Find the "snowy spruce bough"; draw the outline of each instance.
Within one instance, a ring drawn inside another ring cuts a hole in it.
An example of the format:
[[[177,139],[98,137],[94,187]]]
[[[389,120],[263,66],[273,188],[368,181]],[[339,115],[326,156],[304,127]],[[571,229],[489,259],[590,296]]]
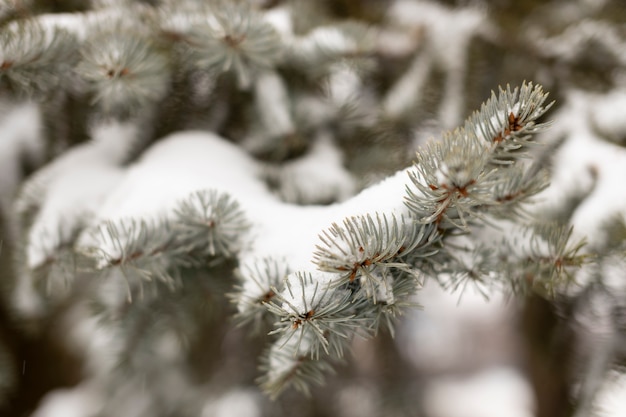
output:
[[[185,270],[191,267],[206,268],[222,259],[235,259],[240,282],[230,295],[237,308],[237,319],[244,325],[271,326],[274,340],[261,360],[264,373],[259,382],[274,397],[290,384],[306,392],[311,382],[321,383],[335,360],[342,358],[354,336],[373,337],[383,328],[393,332],[394,320],[413,304],[412,298],[427,278],[438,280],[445,288],[458,289],[471,284],[487,295],[495,289],[513,294],[536,290],[548,296],[569,283],[570,271],[585,260],[578,253],[580,242],[570,242],[571,228],[552,224],[532,224],[525,215],[525,204],[547,185],[547,175],[528,158],[534,135],[547,126],[538,120],[549,107],[541,87],[530,83],[498,91],[461,127],[419,149],[414,165],[342,202],[327,206],[299,206],[280,201],[259,177],[259,165],[234,145],[212,133],[196,131],[176,133],[159,141],[129,166],[76,239],[71,249],[84,267],[104,280],[115,281],[126,290],[119,303],[140,303],[186,284]],[[59,246],[40,247],[47,240],[32,233],[47,227],[43,209],[33,222],[27,253],[30,266],[36,269],[43,263],[64,262],[54,258]]]
[[[274,399],[290,386],[305,392],[323,381],[349,351],[353,339],[393,331],[397,317],[415,305],[415,295],[428,279],[459,295],[470,287],[487,297],[494,292],[520,296],[532,292],[548,298],[568,290],[578,269],[591,259],[568,225],[544,222],[533,208],[533,198],[548,186],[545,149],[536,136],[549,126],[543,119],[551,104],[541,86],[529,82],[497,90],[463,125],[421,146],[410,166],[354,195],[354,184],[344,167],[332,130],[342,123],[370,127],[370,117],[399,117],[411,107],[407,93],[423,85],[424,59],[419,55],[376,110],[384,114],[370,115],[371,98],[360,77],[376,47],[368,27],[357,23],[312,28],[306,35],[295,35],[280,7],[261,15],[241,2],[214,2],[208,7],[190,1],[165,3],[159,8],[136,6],[120,11],[112,6],[70,15],[43,15],[23,21],[2,13],[0,80],[4,92],[27,110],[38,107],[22,97],[49,97],[59,85],[91,103],[87,141],[69,148],[26,180],[14,207],[21,222],[17,305],[33,314],[77,292],[89,300],[89,310],[105,342],[93,345],[91,378],[105,387],[101,391],[118,393],[132,383],[110,375],[159,372],[148,359],[153,351],[164,369],[174,368],[184,347],[198,332],[197,322],[211,314],[206,292],[232,300],[234,320],[259,338],[267,336],[269,343],[259,360],[259,385]],[[163,102],[168,103],[172,85],[188,87],[178,105],[200,106],[222,89],[248,96],[254,116],[250,135],[238,144],[207,129],[174,131],[148,145]],[[282,158],[280,165],[254,158],[251,154],[289,155],[287,143],[298,141],[296,130],[311,136],[307,154],[298,158]],[[323,72],[327,80],[324,99],[296,91],[316,76]],[[484,23],[477,13],[458,30],[472,31]],[[174,373],[162,371],[179,386],[186,387]],[[45,287],[43,301],[30,287]],[[294,101],[308,117],[295,117]],[[450,61],[451,80],[458,62]]]

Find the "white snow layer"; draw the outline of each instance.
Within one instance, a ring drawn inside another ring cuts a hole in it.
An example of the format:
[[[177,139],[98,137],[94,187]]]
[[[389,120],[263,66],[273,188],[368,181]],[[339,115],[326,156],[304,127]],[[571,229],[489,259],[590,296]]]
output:
[[[296,206],[282,202],[271,193],[260,179],[260,166],[239,148],[216,135],[208,132],[192,131],[176,133],[164,139],[145,152],[139,160],[129,168],[123,179],[112,191],[100,207],[91,225],[96,228],[101,221],[137,218],[149,220],[161,216],[171,216],[175,204],[195,191],[212,189],[229,194],[238,201],[248,220],[253,226],[248,236],[248,245],[239,258],[243,264],[253,265],[256,260],[265,257],[288,260],[290,270],[312,270],[311,256],[315,249],[319,233],[334,222],[341,222],[345,217],[376,212],[395,214],[398,218],[407,211],[403,203],[407,174],[403,171],[343,203],[329,206]],[[116,249],[111,247],[92,230],[83,232],[78,241],[79,247],[101,246],[108,254],[116,254]],[[325,167],[320,165],[319,170],[323,172]]]
[[[34,268],[44,262],[59,246],[70,242],[74,234],[78,232],[96,211],[117,182],[122,178],[123,170],[120,165],[126,157],[126,153],[136,137],[136,126],[113,123],[95,127],[92,133],[93,140],[75,147],[66,152],[36,173],[25,186],[22,197],[22,203],[18,202],[18,211],[21,206],[37,205],[41,207],[34,220],[29,233],[26,253],[29,267]]]

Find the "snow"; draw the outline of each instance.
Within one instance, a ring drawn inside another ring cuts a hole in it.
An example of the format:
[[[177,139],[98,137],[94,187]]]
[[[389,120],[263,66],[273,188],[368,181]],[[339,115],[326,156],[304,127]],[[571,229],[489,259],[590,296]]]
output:
[[[74,13],[60,13],[56,14],[44,14],[37,17],[37,21],[51,34],[56,29],[63,29],[75,35],[82,40],[86,39],[88,31],[88,25],[86,24],[85,15]]]
[[[345,202],[328,206],[297,206],[282,202],[271,193],[260,179],[260,165],[236,146],[212,133],[196,131],[176,133],[160,141],[146,151],[138,161],[129,167],[124,176],[99,207],[89,230],[82,232],[77,245],[83,248],[102,245],[106,253],[115,254],[116,249],[106,246],[106,241],[97,236],[98,225],[107,220],[116,221],[132,218],[150,220],[162,216],[171,216],[175,204],[195,191],[211,189],[230,194],[240,205],[247,219],[253,226],[246,239],[249,243],[240,256],[240,262],[244,263],[265,257],[283,258],[288,260],[290,270],[312,270],[311,256],[318,241],[318,234],[334,222],[341,222],[345,217],[378,211],[399,216],[408,212],[403,203],[404,189],[407,178],[406,172],[401,172]],[[321,141],[319,152],[331,153],[335,151]],[[302,167],[293,167],[294,171],[306,172],[309,160],[305,158]],[[318,164],[318,175],[326,169]],[[347,179],[343,189],[349,188]]]
[[[254,248],[250,253],[243,252],[240,257],[241,261],[248,257],[281,256],[288,260],[290,269],[296,271],[300,270],[309,271],[314,267],[312,263],[312,255],[319,240],[318,236],[321,231],[331,226],[333,222],[340,223],[347,217],[367,214],[376,212],[385,213],[389,216],[395,214],[397,218],[407,214],[408,210],[403,203],[406,182],[409,178],[404,170],[399,173],[347,200],[341,203],[328,206],[295,206],[283,203],[273,203],[268,205],[264,216],[260,219],[258,231],[255,237]],[[257,205],[257,212],[261,207]]]
[[[114,186],[121,180],[123,171],[121,165],[134,141],[136,134],[136,127],[131,124],[112,123],[94,126],[92,132],[93,140],[75,147],[69,150],[37,172],[25,185],[21,200],[17,204],[19,210],[36,204],[41,207],[34,220],[28,235],[27,252],[27,263],[30,268],[35,268],[47,260],[58,247],[71,241],[74,236],[97,210]]]
[[[286,260],[282,259],[278,260],[270,259],[248,259],[246,263],[241,263],[238,268],[239,276],[245,277],[242,283],[242,295],[237,305],[239,313],[246,311],[251,307],[250,300],[253,300],[255,306],[257,305],[257,301],[266,295],[269,291],[273,291],[272,286],[276,285],[280,287],[289,273]],[[273,281],[275,278],[278,282]]]
[[[495,367],[497,368],[486,369],[468,377],[443,377],[436,379],[427,386],[424,401],[424,407],[428,416],[435,417],[532,417],[534,413],[533,395],[530,385],[519,372],[513,369],[504,367]]]
[[[255,82],[255,94],[256,108],[263,125],[271,137],[275,137],[285,135],[294,132],[295,129],[290,112],[290,103],[286,86],[282,78],[274,71],[265,71],[258,75]]]
[[[281,307],[291,315],[296,316],[301,316],[305,315],[312,310],[316,310],[330,301],[330,297],[333,292],[330,290],[334,274],[330,274],[318,271],[314,271],[310,277],[295,273],[288,275],[285,287],[281,295],[285,301]]]
[[[595,402],[596,404],[595,409],[598,417],[622,417],[626,415],[626,373],[610,372],[606,380],[604,385],[599,392]]]
[[[41,114],[38,105],[32,102],[12,104],[5,102],[0,102],[0,108],[2,115],[0,119],[0,209],[4,215],[9,216],[12,212],[11,205],[16,193],[18,184],[22,181],[22,163],[26,160],[33,164],[39,164],[43,160],[45,144],[43,139]]]
[[[273,7],[267,10],[263,15],[264,20],[268,23],[287,41],[293,38],[293,22],[290,10],[287,6],[279,6],[277,7]]]
[[[316,139],[310,151],[304,157],[286,163],[281,166],[279,176],[281,197],[287,202],[298,202],[302,204],[312,204],[333,201],[342,201],[353,195],[356,189],[356,181],[350,173],[343,165],[343,156],[328,134],[322,133]]]
[[[0,211],[5,222],[6,232],[5,238],[15,239],[19,233],[18,226],[18,220],[13,209],[13,203],[19,184],[23,178],[22,165],[26,160],[34,166],[38,165],[43,161],[45,146],[42,130],[42,119],[39,106],[33,102],[11,103],[0,101]],[[13,307],[23,315],[29,317],[35,316],[41,313],[41,301],[34,288],[32,280],[28,276],[24,276],[17,281],[15,289],[12,294]]]
[[[262,413],[259,393],[248,389],[239,388],[229,391],[217,399],[210,399],[205,405],[201,413],[201,417],[261,417]]]
[[[60,331],[65,335],[64,339],[65,347],[70,351],[85,357],[84,370],[86,376],[91,377],[108,375],[118,364],[119,353],[123,348],[124,339],[118,333],[119,329],[114,329],[105,325],[100,317],[94,315],[89,301],[75,304],[62,319]],[[106,282],[104,285],[112,286]],[[116,285],[119,289],[119,281]]]
[[[30,417],[87,417],[97,415],[104,404],[104,400],[101,396],[100,393],[87,383],[84,383],[73,388],[67,389],[57,389],[52,391],[45,396],[39,406]]]
[[[384,99],[383,104],[384,113],[393,119],[401,116],[406,112],[412,109],[415,103],[419,102],[424,85],[431,70],[432,58],[430,54],[420,55],[415,57],[410,67],[394,84],[390,89]]]
[[[270,349],[268,363],[268,371],[267,376],[268,380],[274,382],[282,380],[286,375],[290,375],[295,367],[301,366],[301,362],[299,358],[306,357],[310,352],[314,343],[315,333],[311,331],[305,331],[305,327],[301,326],[298,330],[293,331],[289,330],[281,335],[280,339],[273,343]],[[297,371],[293,376],[298,377]]]
[[[377,50],[382,56],[397,57],[402,57],[412,54],[418,46],[421,38],[419,30],[412,33],[392,27],[389,27],[379,30],[377,38]]]
[[[219,192],[230,193],[234,190],[239,190],[236,199],[244,205],[245,211],[252,213],[257,204],[263,204],[269,197],[262,183],[254,177],[259,175],[260,170],[258,165],[238,148],[213,134],[195,131],[174,134],[160,141],[144,153],[139,160],[128,168],[120,182],[109,194],[104,202],[100,206],[91,225],[95,227],[108,220],[114,222],[130,219],[144,219],[149,222],[157,220],[161,216],[172,216],[174,208],[179,201],[188,197],[195,191],[213,189]],[[100,238],[99,234],[89,230],[82,233],[78,240],[78,246],[84,248],[97,245]],[[115,256],[117,249],[108,247],[105,252]]]
[[[294,115],[299,125],[306,129],[307,128],[317,128],[326,124],[333,120],[336,116],[336,109],[329,105],[328,100],[316,94],[299,94],[294,97]]]
[[[300,39],[295,44],[295,48],[298,52],[305,56],[315,55],[319,51],[332,51],[339,54],[340,53],[347,54],[355,51],[357,47],[357,42],[344,34],[339,28],[332,26],[324,26],[315,28],[306,36]]]
[[[338,106],[344,105],[349,103],[358,97],[363,88],[361,79],[355,70],[346,65],[336,65],[332,67],[328,80],[327,93],[334,104]]]
[[[60,29],[65,30],[75,36],[79,41],[83,41],[87,39],[93,29],[111,22],[118,21],[123,18],[128,16],[128,8],[119,8],[112,5],[103,5],[103,9],[82,13],[62,13],[42,14],[37,16],[35,21],[41,25],[46,31],[49,41],[53,39],[51,35]]]
[[[484,11],[477,8],[451,8],[427,1],[396,0],[389,9],[387,19],[399,26],[412,30],[424,28],[423,48],[417,54],[410,68],[392,87],[386,98],[384,106],[386,113],[392,117],[398,117],[419,102],[420,93],[433,66],[440,66],[444,71],[446,77],[438,118],[444,128],[452,128],[461,122],[463,108],[464,82],[470,42],[474,36],[492,37],[494,30]]]
[[[537,213],[555,207],[559,207],[568,197],[577,196],[584,197],[586,193],[590,193],[576,209],[571,220],[574,227],[575,239],[586,238],[588,243],[587,250],[600,249],[605,243],[607,222],[615,215],[626,216],[626,190],[623,186],[623,178],[626,178],[626,150],[622,147],[611,143],[600,137],[592,124],[592,119],[601,128],[617,132],[624,120],[623,108],[618,107],[624,100],[623,93],[614,92],[607,95],[585,93],[578,91],[572,91],[567,95],[566,104],[554,117],[557,123],[545,136],[549,135],[553,137],[566,136],[566,141],[557,151],[554,157],[554,164],[550,187],[537,197],[539,203],[532,209]],[[599,105],[597,110],[592,110]]]
[[[626,63],[626,52],[623,38],[615,27],[608,25],[601,21],[587,18],[580,16],[576,16],[577,23],[569,25],[562,33],[552,37],[545,37],[544,34],[529,31],[529,38],[535,42],[539,51],[547,56],[557,57],[562,60],[569,61],[575,60],[580,55],[590,47],[590,41],[596,42],[604,47],[604,53],[610,54],[622,64]]]
[[[626,89],[615,89],[602,96],[597,97],[591,102],[589,107],[590,117],[589,123],[600,131],[601,134],[609,139],[616,140],[623,140],[626,136],[626,119],[625,115],[626,103]]]

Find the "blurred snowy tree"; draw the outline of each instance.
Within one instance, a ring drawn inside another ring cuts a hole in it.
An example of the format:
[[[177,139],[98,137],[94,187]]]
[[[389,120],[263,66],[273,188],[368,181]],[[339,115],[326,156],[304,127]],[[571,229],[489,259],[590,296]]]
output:
[[[620,0],[537,1],[215,0],[0,0],[0,206],[2,221],[0,332],[0,410],[7,415],[61,416],[374,416],[378,415],[463,416],[616,416],[624,414],[626,197],[621,181],[626,174],[626,9]]]

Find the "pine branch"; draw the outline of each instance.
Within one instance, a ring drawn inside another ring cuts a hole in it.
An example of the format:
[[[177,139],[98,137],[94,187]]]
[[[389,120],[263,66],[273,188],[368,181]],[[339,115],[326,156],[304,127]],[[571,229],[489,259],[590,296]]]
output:
[[[511,91],[510,85],[504,90],[500,88],[498,96],[493,92],[490,98],[465,123],[463,130],[472,133],[483,140],[492,145],[490,151],[493,164],[510,164],[525,155],[525,151],[533,144],[532,136],[546,129],[550,123],[537,122],[552,106],[554,102],[545,104],[548,94],[543,92],[542,86],[531,83],[523,83],[521,87],[517,87]]]
[[[441,141],[432,142],[419,152],[414,169],[409,173],[413,187],[407,187],[406,204],[422,223],[437,223],[439,228],[456,228],[467,231],[474,219],[479,219],[492,207],[501,212],[498,206],[506,205],[508,210],[514,210],[514,206],[547,187],[546,178],[532,173],[528,166],[511,172],[509,167],[514,166],[526,155],[527,148],[532,145],[531,136],[546,128],[547,124],[536,121],[550,106],[543,106],[547,96],[540,87],[529,83],[513,90],[501,90],[497,97],[494,92],[491,98],[475,113],[468,119],[463,127],[445,135]]]
[[[353,297],[350,290],[333,290],[333,283],[321,280],[319,275],[314,278],[311,274],[297,272],[289,276],[285,284],[286,288],[267,304],[269,311],[277,316],[281,324],[270,334],[283,333],[277,344],[286,345],[293,338],[297,339],[297,343],[289,345],[293,356],[309,355],[316,360],[320,358],[320,348],[326,354],[341,357],[343,353],[344,339],[348,339],[359,325],[355,312],[359,305]]]
[[[345,219],[342,226],[334,224],[328,231],[324,231],[320,237],[322,244],[317,246],[317,250],[314,254],[314,261],[320,270],[338,273],[337,285],[353,283],[358,277],[375,304],[382,285],[386,285],[379,274],[381,269],[393,268],[403,270],[409,270],[411,266],[401,259],[409,255],[415,257],[427,257],[433,254],[434,230],[432,226],[414,224],[414,220],[396,220],[394,215],[389,221],[386,216],[377,214],[375,220],[370,215]]]
[[[131,289],[135,287],[142,288],[142,283],[155,280],[166,284],[172,289],[180,285],[179,270],[184,267],[207,265],[211,259],[227,258],[234,256],[241,247],[240,236],[249,227],[238,204],[227,195],[210,190],[197,192],[181,202],[174,211],[175,218],[162,218],[151,221],[140,219],[123,220],[116,222],[107,221],[96,229],[100,234],[99,241],[101,246],[84,249],[85,254],[93,258],[98,269],[119,269],[129,281],[129,299],[132,298]]]
[[[499,96],[494,96],[460,128],[444,135],[441,141],[431,143],[419,152],[416,164],[408,172],[409,182],[405,204],[410,213],[409,217],[381,214],[345,218],[341,226],[334,222],[329,230],[322,232],[313,257],[318,269],[326,274],[295,273],[287,282],[287,288],[268,303],[268,309],[280,319],[273,332],[281,335],[270,352],[270,356],[289,351],[291,359],[284,367],[284,371],[266,379],[273,393],[289,385],[302,358],[308,357],[325,362],[332,357],[340,357],[354,334],[374,335],[383,327],[393,333],[393,320],[412,304],[411,296],[422,286],[418,276],[423,272],[438,275],[443,287],[462,290],[471,283],[487,298],[490,291],[498,288],[507,267],[500,264],[501,251],[485,245],[455,247],[452,236],[471,233],[471,225],[480,226],[502,217],[520,220],[524,212],[521,203],[547,186],[543,172],[518,162],[531,144],[531,135],[545,127],[536,120],[547,110],[543,105],[546,98],[540,87],[524,84],[521,89],[501,90]],[[575,256],[580,246],[568,249],[568,235],[563,238],[558,233],[545,235],[554,256],[538,256],[534,249],[532,260],[543,266],[542,273],[547,283],[556,284],[564,270],[557,265],[578,266]],[[297,384],[306,383],[307,375],[297,374]],[[531,241],[542,240],[544,234],[530,237]],[[318,377],[314,371],[309,377]]]
[[[250,227],[238,203],[227,194],[219,193],[213,190],[195,192],[187,199],[180,202],[178,207],[174,211],[176,218],[174,225],[178,251],[200,258],[211,256],[218,256],[233,257],[241,248],[240,235]],[[193,258],[189,261],[193,263]]]
[[[506,250],[501,252],[500,256],[503,261],[505,282],[510,292],[524,294],[532,291],[548,298],[553,298],[556,294],[564,291],[575,282],[575,272],[593,260],[593,255],[581,253],[585,240],[572,240],[573,227],[554,223],[539,223],[526,228],[522,231],[521,238],[528,242],[520,252],[520,243],[515,239],[509,240],[507,244],[503,246]]]
[[[77,73],[88,82],[93,94],[93,102],[99,104],[105,113],[131,114],[152,104],[160,102],[169,90],[170,76],[170,66],[167,55],[150,39],[149,35],[136,30],[131,30],[118,23],[110,27],[102,26],[94,31],[82,49],[82,59],[77,69]],[[102,43],[102,38],[107,39],[106,43]]]
[[[218,6],[211,8],[203,24],[193,25],[188,37],[188,41],[196,65],[200,68],[219,73],[223,72],[232,71],[236,74],[240,87],[245,89],[249,87],[257,71],[272,68],[280,61],[283,49],[282,41],[273,27],[262,19],[260,14],[253,10],[251,6],[245,2],[218,2]]]
[[[263,390],[270,395],[271,398],[276,399],[287,387],[292,386],[299,391],[307,395],[310,395],[310,384],[323,385],[327,374],[334,372],[334,365],[328,360],[315,360],[306,355],[295,357],[291,354],[291,349],[283,349],[284,346],[278,345],[272,345],[266,352],[266,354],[262,357],[260,369],[263,373],[263,376],[259,377],[257,381]],[[293,338],[291,344],[297,339]]]
[[[28,9],[32,6],[32,0],[4,0],[0,5],[0,26],[11,20],[23,14],[27,13]]]
[[[284,282],[290,272],[286,261],[269,258],[263,258],[255,261],[252,265],[245,265],[236,271],[240,282],[228,296],[237,307],[237,313],[234,320],[240,325],[245,325],[252,322],[253,331],[258,332],[271,324],[275,318],[267,309],[266,304],[272,302],[276,296],[284,290]]]
[[[37,93],[47,93],[62,87],[68,74],[70,73],[78,58],[77,50],[78,46],[76,38],[67,31],[56,27],[48,28],[40,24],[35,20],[15,21],[0,28],[0,85],[15,94],[22,94],[31,95]]]

